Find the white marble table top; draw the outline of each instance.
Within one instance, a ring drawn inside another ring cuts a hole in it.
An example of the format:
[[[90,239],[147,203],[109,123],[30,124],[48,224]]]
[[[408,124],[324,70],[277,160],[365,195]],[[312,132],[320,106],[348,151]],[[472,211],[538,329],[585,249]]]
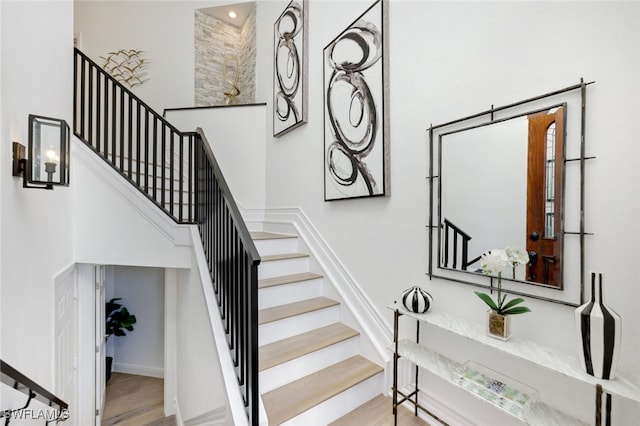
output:
[[[392,310],[397,310],[401,313],[427,324],[440,328],[521,359],[537,364],[558,373],[580,381],[595,385],[600,384],[605,392],[627,398],[640,403],[640,377],[618,371],[614,380],[604,380],[593,377],[582,370],[578,359],[560,351],[541,345],[535,342],[513,337],[509,341],[505,342],[492,338],[486,335],[482,326],[444,313],[429,311],[423,314],[418,314],[408,311],[401,304],[395,303],[387,307]]]

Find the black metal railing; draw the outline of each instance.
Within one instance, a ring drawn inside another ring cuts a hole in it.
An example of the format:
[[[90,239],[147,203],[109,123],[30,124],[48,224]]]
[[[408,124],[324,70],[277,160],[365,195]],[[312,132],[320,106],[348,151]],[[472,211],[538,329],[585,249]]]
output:
[[[458,255],[460,255],[460,265],[459,269],[463,270],[467,270],[468,267],[479,260],[482,256],[479,256],[469,261],[468,258],[468,253],[469,241],[473,238],[463,231],[457,226],[447,219],[445,218],[441,226],[443,235],[443,242],[442,265],[445,267],[451,267],[458,270]],[[460,248],[458,245],[460,241]]]
[[[259,414],[258,363],[258,267],[260,260],[257,250],[236,205],[211,149],[202,130],[198,128],[197,132],[202,142],[196,150],[197,188],[198,207],[196,216],[217,300],[236,372],[250,417],[257,424]]]
[[[250,424],[257,425],[259,421],[258,355],[258,308],[257,293],[259,256],[257,250],[204,133],[199,129],[195,132],[180,132],[76,48],[75,62],[74,133],[116,170],[177,222],[197,224],[201,238],[228,345]]]
[[[195,223],[195,186],[193,165],[196,133],[192,132],[181,132],[83,53],[75,48],[74,123],[74,133],[116,170],[178,223]]]
[[[26,402],[23,406],[15,408],[9,407],[0,407],[0,418],[4,418],[4,426],[10,425],[10,420],[17,419],[23,420],[27,418],[33,419],[35,418],[44,419],[47,424],[54,424],[58,422],[67,420],[68,416],[68,404],[5,362],[0,359],[0,370],[1,382],[10,387],[28,396]],[[29,408],[32,400],[36,400],[55,410],[49,413],[38,412],[33,408]]]

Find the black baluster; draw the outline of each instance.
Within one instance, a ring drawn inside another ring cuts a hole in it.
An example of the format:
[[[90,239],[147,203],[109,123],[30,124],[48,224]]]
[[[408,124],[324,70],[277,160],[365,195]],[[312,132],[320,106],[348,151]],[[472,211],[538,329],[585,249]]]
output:
[[[111,136],[112,140],[111,164],[115,166],[117,159],[116,157],[117,153],[117,95],[116,97],[117,91],[115,81],[111,80],[111,84],[112,94],[111,98],[112,102],[112,118],[111,122],[112,128]]]
[[[170,129],[169,154],[169,180],[169,211],[172,216],[174,216],[174,168],[175,170],[174,161],[175,154],[174,147],[174,131]]]
[[[96,151],[101,154],[101,131],[102,127],[101,118],[101,104],[102,78],[102,74],[99,69],[96,69],[96,123],[97,121],[96,130]]]
[[[140,103],[136,100],[136,164],[136,184],[140,187],[141,161],[141,108]]]
[[[88,113],[88,123],[87,138],[85,138],[89,143],[95,150],[95,141],[93,137],[93,130],[94,132],[93,123],[93,71],[94,67],[93,64],[89,63],[88,74]]]
[[[86,141],[85,122],[85,95],[86,87],[85,64],[85,60],[81,60],[81,68],[80,87],[81,92],[80,97],[81,95],[80,106],[80,134]]]
[[[119,168],[121,173],[124,173],[124,163],[125,151],[126,153],[124,142],[125,144],[125,101],[124,96],[125,94],[123,88],[119,86],[120,92],[120,144],[119,157],[120,155]]]
[[[132,102],[133,100],[131,94],[127,93],[128,101],[128,110],[127,115],[128,119],[127,126],[128,131],[127,134],[127,151],[128,159],[127,163],[128,169],[128,176],[130,180],[134,180],[132,165],[133,161],[133,107]]]
[[[179,211],[178,218],[179,222],[183,223],[183,183],[184,179],[183,170],[183,158],[184,142],[184,138],[182,134],[179,137],[179,168],[179,188],[178,203]]]

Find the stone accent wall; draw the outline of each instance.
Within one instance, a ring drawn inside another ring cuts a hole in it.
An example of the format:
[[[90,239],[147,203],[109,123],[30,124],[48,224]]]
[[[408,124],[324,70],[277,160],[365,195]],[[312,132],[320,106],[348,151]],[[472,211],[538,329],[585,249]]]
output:
[[[247,19],[241,30],[240,45],[240,53],[239,57],[240,67],[239,87],[243,90],[239,98],[239,103],[255,103],[256,79],[256,3],[254,3]]]
[[[237,55],[240,66],[240,73],[238,85],[241,92],[238,98],[238,103],[255,103],[255,71],[256,55],[255,24],[256,8],[255,3],[250,15],[242,28],[237,28],[199,10],[195,10],[195,106],[224,105],[225,101],[224,91],[231,91],[231,85],[223,79],[223,69],[224,61],[228,56]],[[230,64],[229,69],[229,79],[234,77],[234,68]]]

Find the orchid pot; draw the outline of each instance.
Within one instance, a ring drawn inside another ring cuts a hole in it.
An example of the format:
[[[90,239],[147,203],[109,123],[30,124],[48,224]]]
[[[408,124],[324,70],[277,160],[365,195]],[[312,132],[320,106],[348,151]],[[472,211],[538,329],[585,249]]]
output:
[[[528,255],[524,250],[516,248],[509,248],[505,249],[494,249],[482,255],[480,260],[482,271],[485,275],[497,276],[497,289],[496,300],[486,293],[476,292],[474,293],[485,302],[490,309],[486,314],[487,333],[490,337],[494,337],[505,341],[510,338],[510,315],[520,314],[530,312],[529,308],[522,306],[517,306],[525,301],[521,298],[513,298],[507,302],[507,295],[503,294],[502,289],[502,274],[504,269],[508,267],[510,268],[515,279],[515,271],[517,266],[526,264],[528,261]]]
[[[510,336],[510,323],[511,323],[509,315],[502,315],[491,309],[487,311],[487,316],[486,320],[487,326],[487,332],[489,336],[494,337],[500,339],[504,341],[509,340]]]

